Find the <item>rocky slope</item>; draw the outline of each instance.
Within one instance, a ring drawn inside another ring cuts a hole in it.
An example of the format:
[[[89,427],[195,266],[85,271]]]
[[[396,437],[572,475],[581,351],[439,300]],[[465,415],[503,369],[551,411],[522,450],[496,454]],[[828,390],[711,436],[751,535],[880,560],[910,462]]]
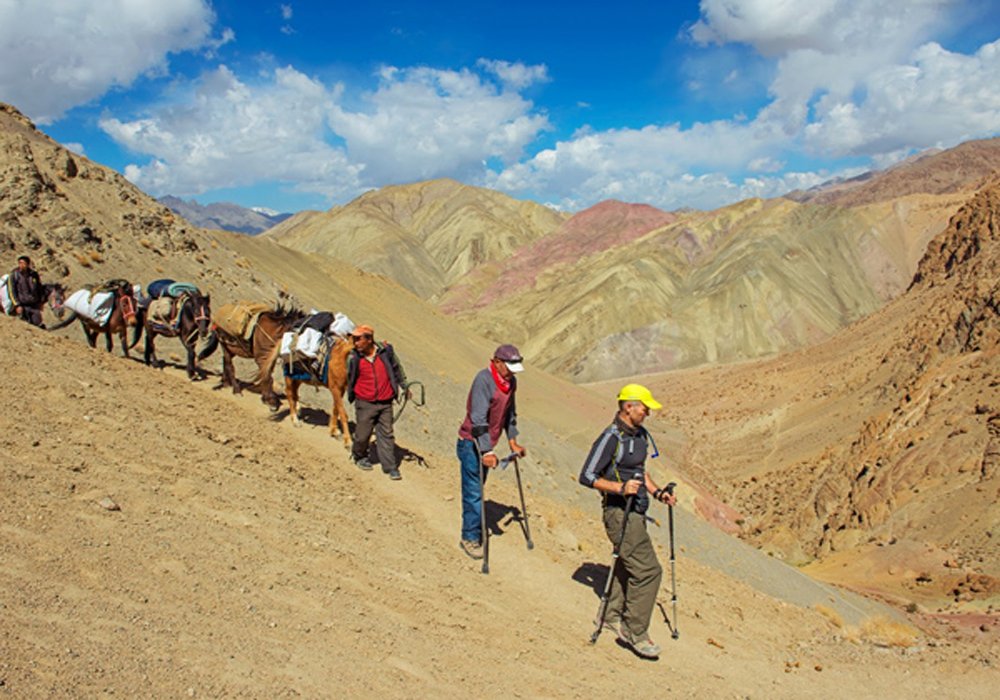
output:
[[[447,285],[478,265],[504,259],[516,249],[554,231],[565,218],[562,214],[538,204],[514,200],[499,193],[444,179],[385,188],[365,194],[349,204],[306,217],[293,217],[266,234],[282,244],[301,251],[316,252],[352,264],[360,269],[385,275],[425,298],[435,296]]]
[[[113,171],[74,154],[48,138],[13,107],[0,103],[0,252],[13,268],[17,255],[30,254],[44,281],[59,281],[71,289],[108,279],[122,277],[143,283],[168,275],[198,284],[204,291],[238,294],[274,299],[280,291],[276,285],[253,271],[230,250],[223,250],[210,234],[187,223]]]
[[[998,424],[1000,414],[1000,246],[1000,183],[994,182],[969,199],[951,221],[947,230],[931,242],[909,289],[900,298],[825,343],[771,360],[712,370],[672,373],[649,381],[666,395],[670,411],[683,425],[688,441],[681,447],[693,472],[720,493],[740,514],[731,516],[750,540],[793,562],[823,559],[811,567],[817,574],[929,609],[996,610],[1000,603],[1000,549],[996,544],[1000,496]]]
[[[589,235],[577,219],[597,220],[591,232],[618,230],[586,211],[573,217],[559,233],[541,240],[500,265],[470,273],[443,295],[444,307],[479,332],[496,339],[506,336],[525,345],[524,351],[543,367],[581,381],[708,363],[741,361],[813,343],[874,311],[905,288],[927,240],[941,229],[962,200],[956,195],[922,196],[854,209],[796,204],[786,200],[749,200],[715,211],[663,217],[648,229],[626,229],[642,235]],[[549,255],[548,247],[558,244],[575,254]]]
[[[966,142],[946,151],[934,151],[918,155],[892,168],[868,173],[853,179],[803,192],[794,192],[785,196],[800,202],[846,206],[855,206],[889,200],[918,193],[941,194],[966,192],[972,183],[978,183],[1000,169],[1000,139],[987,139]]]
[[[526,466],[535,550],[527,551],[516,521],[500,505],[518,502],[511,477],[497,474],[489,491],[499,510],[489,577],[456,548],[458,513],[453,454],[428,445],[420,411],[399,422],[399,444],[426,460],[405,462],[403,483],[356,470],[316,416],[297,431],[286,420],[268,421],[264,406],[188,382],[180,371],[157,372],[0,317],[0,353],[21,358],[5,370],[9,381],[32,390],[17,393],[0,417],[0,443],[6,458],[0,468],[0,601],[0,688],[13,697],[104,697],[140,694],[175,697],[321,697],[326,695],[400,697],[576,697],[593,693],[696,696],[715,693],[776,697],[924,693],[986,699],[999,657],[981,638],[915,636],[908,626],[886,621],[849,624],[830,608],[808,609],[765,595],[687,557],[683,538],[679,555],[681,638],[674,642],[658,612],[651,631],[667,650],[659,665],[637,660],[604,635],[594,648],[586,643],[608,546],[591,512],[585,515],[551,498],[559,491],[538,487],[534,465]],[[618,673],[580,673],[580,667],[616,667]],[[670,610],[666,587],[660,601]]]

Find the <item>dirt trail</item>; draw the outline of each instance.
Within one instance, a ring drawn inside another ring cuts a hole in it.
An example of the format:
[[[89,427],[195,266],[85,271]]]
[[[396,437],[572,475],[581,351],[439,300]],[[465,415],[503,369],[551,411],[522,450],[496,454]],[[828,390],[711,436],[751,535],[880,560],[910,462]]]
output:
[[[845,641],[848,634],[814,611],[779,602],[680,554],[681,639],[673,642],[661,618],[654,618],[652,635],[666,647],[660,663],[641,662],[604,634],[595,648],[586,643],[597,602],[593,565],[603,566],[609,554],[594,513],[553,501],[532,486],[527,493],[536,549],[528,552],[515,522],[493,540],[492,573],[487,577],[456,548],[459,507],[453,455],[430,447],[425,422],[410,415],[399,423],[399,442],[425,457],[428,468],[405,462],[402,483],[355,469],[324,427],[270,420],[255,395],[238,398],[186,380],[178,370],[157,371],[85,348],[80,341],[46,335],[10,319],[0,319],[0,350],[9,384],[17,388],[0,420],[3,465],[0,476],[0,693],[15,697],[330,697],[469,697],[591,697],[596,694],[769,697],[896,696],[935,693],[945,697],[985,697],[998,653],[953,642],[921,643],[909,650]],[[487,497],[501,504],[517,504],[513,474],[494,475]],[[530,484],[537,482],[530,460],[523,465]]]

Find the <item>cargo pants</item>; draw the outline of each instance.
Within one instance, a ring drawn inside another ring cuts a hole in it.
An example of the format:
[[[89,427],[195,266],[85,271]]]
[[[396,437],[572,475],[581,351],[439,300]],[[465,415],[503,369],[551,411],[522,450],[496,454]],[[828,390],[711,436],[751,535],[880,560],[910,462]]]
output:
[[[609,596],[605,620],[611,623],[621,622],[622,635],[630,642],[639,642],[648,638],[649,625],[662,577],[662,570],[646,528],[645,516],[630,512]],[[614,546],[620,536],[625,509],[619,507],[605,506],[603,510],[603,521],[608,538]]]

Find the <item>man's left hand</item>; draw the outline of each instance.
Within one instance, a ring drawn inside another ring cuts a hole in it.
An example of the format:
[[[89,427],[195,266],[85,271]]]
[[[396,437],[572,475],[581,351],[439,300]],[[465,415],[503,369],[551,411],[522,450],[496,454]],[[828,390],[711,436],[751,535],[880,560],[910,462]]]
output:
[[[515,439],[509,439],[509,446],[512,452],[516,454],[519,457],[524,457],[526,454],[526,448],[518,444]]]
[[[676,505],[676,495],[668,491],[664,488],[665,489],[660,489],[657,498],[660,501],[670,506]]]

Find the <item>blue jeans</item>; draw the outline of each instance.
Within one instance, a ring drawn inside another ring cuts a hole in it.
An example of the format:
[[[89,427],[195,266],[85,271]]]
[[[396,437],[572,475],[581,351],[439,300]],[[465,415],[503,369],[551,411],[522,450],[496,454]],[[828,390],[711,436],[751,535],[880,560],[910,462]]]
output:
[[[482,493],[479,480],[480,459],[478,451],[474,441],[459,438],[455,450],[460,463],[462,499],[462,528],[461,535],[462,539],[476,542],[480,542],[482,538],[482,521],[481,517]],[[485,482],[489,469],[483,469],[483,484]]]

